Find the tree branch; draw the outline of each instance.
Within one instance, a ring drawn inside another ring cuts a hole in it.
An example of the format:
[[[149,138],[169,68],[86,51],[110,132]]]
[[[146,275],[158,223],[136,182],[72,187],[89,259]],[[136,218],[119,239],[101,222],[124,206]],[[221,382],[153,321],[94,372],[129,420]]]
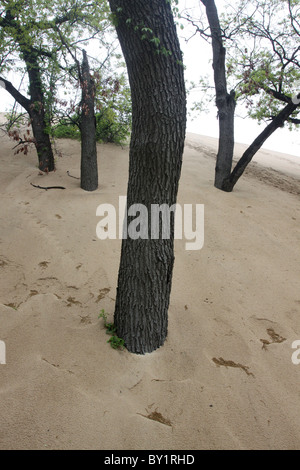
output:
[[[19,92],[12,84],[12,83],[0,76],[0,84],[25,110],[29,113],[30,105],[31,101]]]

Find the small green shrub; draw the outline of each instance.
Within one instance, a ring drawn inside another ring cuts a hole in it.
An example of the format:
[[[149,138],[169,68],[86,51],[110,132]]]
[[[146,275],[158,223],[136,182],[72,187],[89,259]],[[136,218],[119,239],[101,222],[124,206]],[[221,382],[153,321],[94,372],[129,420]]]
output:
[[[113,143],[117,145],[122,145],[126,143],[130,134],[130,124],[128,116],[123,116],[122,114],[111,108],[108,107],[103,109],[95,114],[96,124],[96,140],[100,143]],[[59,121],[61,122],[52,128],[52,134],[54,138],[67,138],[81,140],[81,136],[79,126],[66,119]],[[73,119],[79,122],[78,116],[74,116]]]
[[[54,138],[63,138],[80,140],[81,138],[79,127],[73,123],[67,120],[62,120],[61,122],[52,128],[52,134]]]
[[[115,349],[119,349],[123,350],[124,348],[124,340],[115,335],[114,336],[110,336],[112,337],[108,340],[108,343],[110,343],[111,347]]]
[[[107,107],[108,108],[103,108],[95,114],[96,120],[96,138],[97,142],[108,143],[113,143],[117,145],[122,145],[126,142],[130,134],[130,126],[127,116],[126,118],[120,113],[119,113],[114,109]]]
[[[103,318],[104,322],[104,325],[106,329],[106,334],[108,334],[112,335],[108,341],[113,349],[119,349],[123,350],[124,348],[124,340],[120,338],[115,334],[116,330],[116,329],[113,323],[108,323],[107,320],[107,314],[106,314],[104,309],[102,309],[100,314],[99,314],[98,318]]]

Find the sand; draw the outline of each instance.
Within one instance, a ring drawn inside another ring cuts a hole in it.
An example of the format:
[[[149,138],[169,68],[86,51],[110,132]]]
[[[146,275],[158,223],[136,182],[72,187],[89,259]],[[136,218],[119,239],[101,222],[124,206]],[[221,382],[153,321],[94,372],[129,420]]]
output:
[[[112,322],[121,244],[120,240],[99,240],[96,235],[96,207],[103,203],[118,204],[119,195],[126,195],[128,164],[128,149],[110,145],[98,145],[99,171],[99,189],[91,194],[80,189],[78,180],[67,175],[79,177],[80,159],[80,143],[73,141],[58,141],[57,171],[48,175],[39,175],[35,150],[26,155],[14,155],[12,142],[2,135],[0,150],[1,169],[0,182],[1,201],[0,218],[0,339],[6,346],[6,364],[0,364],[0,449],[167,450],[238,449],[300,449],[299,365],[292,363],[293,342],[300,339],[300,305],[299,198],[300,158],[262,151],[230,195],[213,188],[216,139],[188,133],[178,199],[179,204],[205,204],[205,242],[200,251],[185,251],[185,240],[176,240],[174,276],[169,314],[169,328],[166,343],[153,353],[142,356],[112,349],[99,313],[103,308]],[[33,187],[30,183],[43,186],[62,185],[66,190],[43,190]],[[236,146],[237,157],[244,146]]]

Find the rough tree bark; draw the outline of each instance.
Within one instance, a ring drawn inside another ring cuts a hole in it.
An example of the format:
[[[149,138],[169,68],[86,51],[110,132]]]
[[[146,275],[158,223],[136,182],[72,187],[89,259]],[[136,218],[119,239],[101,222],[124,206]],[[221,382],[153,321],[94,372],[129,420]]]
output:
[[[132,133],[130,147],[129,174],[127,196],[127,209],[134,204],[143,204],[151,214],[151,204],[166,204],[170,206],[176,203],[183,153],[186,123],[186,100],[182,56],[170,5],[166,0],[109,0],[116,23],[116,29],[127,65],[132,97]],[[174,220],[171,224],[170,239],[150,239],[151,221],[149,219],[148,238],[133,239],[128,236],[122,243],[114,321],[118,336],[124,339],[126,347],[130,352],[141,354],[153,351],[163,344],[167,335],[169,302],[171,289],[174,258]],[[133,219],[125,214],[127,225]]]
[[[54,157],[45,116],[43,89],[38,63],[34,53],[24,50],[24,58],[26,65],[29,81],[30,100],[24,96],[7,80],[1,77],[0,78],[3,83],[5,88],[11,95],[27,112],[31,120],[32,130],[39,163],[39,169],[45,172],[49,172],[55,170]]]
[[[95,191],[98,187],[98,172],[97,159],[96,136],[96,129],[94,109],[95,91],[94,81],[91,76],[86,51],[83,50],[83,60],[82,62],[80,78],[82,90],[82,96],[81,107],[82,109],[80,121],[81,141],[81,188],[87,191]]]
[[[49,128],[50,124],[47,125],[45,112],[43,86],[36,53],[27,51],[24,47],[23,55],[29,79],[29,83],[30,103],[28,112],[31,119],[32,130],[35,140],[35,144],[38,156],[40,170],[46,172],[54,171],[55,168],[54,159],[49,133]]]
[[[234,116],[236,105],[234,90],[228,93],[227,89],[226,70],[225,62],[226,50],[223,44],[222,34],[217,9],[214,0],[201,0],[206,8],[206,13],[210,28],[212,40],[213,62],[214,77],[216,96],[216,105],[218,110],[219,130],[219,145],[216,162],[215,175],[215,187],[219,189],[223,189],[223,183],[229,176],[231,172],[234,148]]]

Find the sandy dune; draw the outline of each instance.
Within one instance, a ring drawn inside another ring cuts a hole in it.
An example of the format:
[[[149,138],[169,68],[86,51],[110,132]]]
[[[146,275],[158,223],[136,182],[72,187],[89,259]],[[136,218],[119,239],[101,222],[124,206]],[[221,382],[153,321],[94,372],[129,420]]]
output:
[[[57,171],[49,175],[39,176],[34,150],[26,157],[13,154],[11,141],[1,135],[0,284],[0,340],[6,344],[6,364],[0,364],[0,449],[148,449],[182,450],[211,449],[300,449],[299,366],[292,363],[292,342],[300,339],[300,306],[299,197],[300,159],[262,152],[231,194],[224,193],[213,188],[214,159],[216,144],[214,139],[189,134],[187,138],[178,203],[205,204],[205,243],[201,251],[185,251],[185,240],[176,240],[176,255],[169,320],[169,333],[165,345],[151,354],[140,356],[112,349],[107,343],[108,337],[99,314],[104,308],[112,321],[120,251],[120,240],[98,240],[96,234],[96,207],[103,202],[117,205],[119,195],[126,195],[128,150],[110,145],[98,145],[99,171],[99,189],[91,194],[81,191],[78,180],[67,175],[79,176],[80,143],[72,141],[58,141],[57,146],[63,156],[57,158]],[[67,189],[46,191],[32,187],[30,183],[43,186],[60,185]],[[243,150],[238,145],[237,155]]]

